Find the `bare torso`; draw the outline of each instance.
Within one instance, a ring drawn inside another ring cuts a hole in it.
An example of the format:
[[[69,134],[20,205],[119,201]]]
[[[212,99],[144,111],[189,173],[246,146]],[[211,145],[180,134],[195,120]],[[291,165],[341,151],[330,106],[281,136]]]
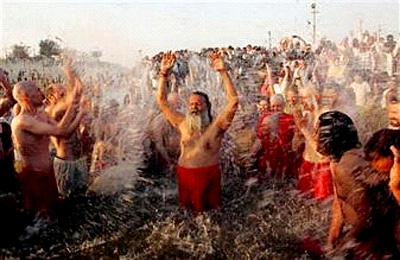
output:
[[[198,167],[204,167],[216,165],[219,163],[219,151],[221,144],[222,135],[222,131],[213,123],[209,126],[207,128],[204,133],[196,132],[191,133],[183,122],[179,127],[181,134],[181,154],[179,158],[178,165],[191,168]]]
[[[74,131],[71,135],[63,136],[51,137],[52,141],[55,146],[57,153],[57,157],[61,159],[73,161],[79,159],[81,156],[81,147],[80,136],[78,131]],[[63,103],[61,103],[60,106],[56,106],[52,112],[52,117],[57,121],[61,120],[64,115],[66,111],[66,105]]]
[[[11,127],[12,127],[13,139],[15,144],[15,148],[18,152],[20,156],[19,158],[22,168],[31,170],[48,172],[52,171],[52,162],[51,157],[49,151],[49,145],[50,139],[48,135],[38,135],[21,129],[20,124],[28,117],[33,117],[37,120],[49,123],[52,123],[50,118],[43,112],[39,112],[35,115],[23,114],[22,113],[13,119]]]

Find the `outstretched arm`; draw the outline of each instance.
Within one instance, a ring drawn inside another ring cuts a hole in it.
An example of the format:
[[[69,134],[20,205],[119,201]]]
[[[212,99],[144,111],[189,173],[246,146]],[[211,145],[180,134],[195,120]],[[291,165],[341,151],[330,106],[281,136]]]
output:
[[[238,98],[236,90],[231,80],[227,70],[224,63],[223,56],[218,53],[210,53],[210,58],[212,62],[214,69],[219,72],[222,78],[227,94],[227,99],[228,103],[226,107],[223,112],[219,115],[216,120],[216,124],[221,130],[226,131],[230,125],[232,121],[238,107]]]
[[[184,115],[172,109],[169,105],[167,100],[167,96],[165,84],[170,70],[174,64],[176,59],[175,55],[170,51],[163,55],[161,63],[159,75],[158,91],[157,96],[157,102],[160,109],[170,123],[176,128],[182,123],[184,119]]]

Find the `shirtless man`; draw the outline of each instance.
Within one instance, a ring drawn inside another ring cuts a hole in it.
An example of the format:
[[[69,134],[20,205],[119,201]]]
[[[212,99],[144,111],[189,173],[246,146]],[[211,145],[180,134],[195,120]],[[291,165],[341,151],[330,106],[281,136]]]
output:
[[[86,191],[88,179],[88,166],[86,160],[82,155],[82,144],[80,138],[80,132],[75,128],[74,131],[68,135],[63,135],[53,136],[51,139],[56,149],[56,155],[53,164],[58,190],[59,193],[64,197],[83,195]],[[47,111],[51,118],[60,123],[67,110],[73,89],[73,85],[77,79],[75,74],[71,66],[71,60],[68,60],[65,67],[65,73],[67,76],[67,88],[59,84],[54,84],[52,87],[52,93],[50,95],[54,101],[47,107]]]
[[[213,121],[211,115],[211,105],[207,95],[201,92],[195,92],[190,95],[189,100],[189,112],[186,116],[178,112],[171,109],[167,101],[165,84],[168,73],[174,64],[175,60],[175,55],[170,52],[163,55],[160,70],[160,75],[157,99],[158,104],[162,112],[174,127],[178,129],[181,135],[181,152],[178,162],[177,170],[180,205],[186,208],[191,208],[198,212],[205,210],[217,208],[221,206],[221,173],[219,167],[219,152],[223,135],[230,125],[232,121],[238,106],[238,99],[236,91],[225,66],[223,57],[216,53],[211,53],[210,58],[214,69],[218,71],[222,78],[227,94],[228,101],[226,107],[222,113]]]
[[[74,87],[72,97],[68,105],[68,109],[63,117],[58,123],[51,119],[45,112],[43,106],[44,97],[35,82],[30,81],[20,82],[15,85],[13,91],[13,95],[22,109],[14,119],[11,124],[15,149],[18,150],[21,167],[19,174],[20,185],[22,192],[23,208],[33,213],[39,213],[39,216],[48,217],[53,209],[58,200],[58,195],[56,183],[54,175],[52,161],[49,150],[50,135],[55,136],[61,136],[71,134],[79,123],[82,117],[82,112],[77,109],[80,103],[82,87],[81,83],[78,79]]]
[[[317,145],[312,135],[315,132],[316,122],[319,115],[319,107],[317,101],[317,93],[315,89],[309,86],[300,90],[300,97],[303,109],[303,110],[293,114],[297,128],[304,138],[304,150],[302,154],[302,162],[299,171],[297,189],[303,193],[310,194],[314,199],[323,200],[329,197],[333,193],[333,189],[331,181],[330,163],[329,158],[323,156],[317,152]]]

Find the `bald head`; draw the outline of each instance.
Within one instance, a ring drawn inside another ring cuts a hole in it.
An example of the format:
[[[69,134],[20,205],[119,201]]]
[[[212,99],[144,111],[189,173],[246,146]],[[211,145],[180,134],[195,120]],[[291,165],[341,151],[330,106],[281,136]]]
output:
[[[13,95],[14,99],[18,101],[19,104],[23,106],[26,103],[30,105],[37,106],[41,106],[43,103],[44,97],[34,81],[22,81],[24,82],[19,82],[14,86],[13,91]]]

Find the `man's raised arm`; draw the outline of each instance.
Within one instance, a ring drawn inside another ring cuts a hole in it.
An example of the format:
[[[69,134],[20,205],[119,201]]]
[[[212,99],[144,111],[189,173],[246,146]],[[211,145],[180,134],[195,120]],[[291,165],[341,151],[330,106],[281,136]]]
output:
[[[7,112],[16,102],[13,97],[12,92],[12,88],[9,82],[5,73],[0,69],[0,88],[2,88],[4,90],[5,94],[4,98],[1,98],[0,101],[0,116],[1,116]]]
[[[236,90],[231,80],[227,70],[225,66],[224,61],[222,55],[215,53],[210,53],[210,57],[213,66],[216,71],[218,71],[222,78],[227,94],[227,99],[228,103],[226,107],[223,112],[219,115],[216,120],[216,124],[221,130],[226,131],[230,125],[233,120],[235,114],[238,107],[238,98]]]
[[[159,77],[158,89],[157,98],[157,102],[160,109],[167,119],[174,127],[178,128],[178,127],[184,119],[184,115],[178,112],[173,110],[169,105],[167,100],[167,96],[165,84],[170,70],[174,64],[176,59],[175,55],[169,51],[163,55],[160,68]]]
[[[72,59],[69,57],[68,57],[65,64],[63,68],[64,73],[67,79],[66,85],[68,93],[69,94],[72,92],[76,83],[76,79],[77,77],[75,71],[72,67]]]

